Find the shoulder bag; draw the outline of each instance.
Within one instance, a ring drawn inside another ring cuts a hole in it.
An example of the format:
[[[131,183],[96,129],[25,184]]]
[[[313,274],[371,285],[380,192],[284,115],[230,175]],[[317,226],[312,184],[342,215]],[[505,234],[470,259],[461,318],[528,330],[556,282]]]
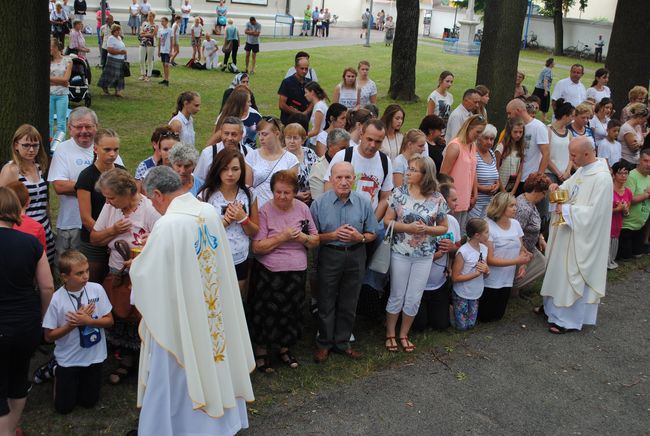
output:
[[[381,243],[372,256],[368,268],[373,271],[383,274],[387,274],[390,266],[391,252],[391,248],[395,221],[394,220],[389,223],[383,239]]]

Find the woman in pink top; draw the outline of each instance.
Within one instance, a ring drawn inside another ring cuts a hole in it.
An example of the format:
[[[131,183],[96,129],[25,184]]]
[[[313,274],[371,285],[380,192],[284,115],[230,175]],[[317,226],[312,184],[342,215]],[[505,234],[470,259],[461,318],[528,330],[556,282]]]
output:
[[[475,142],[487,125],[486,119],[479,115],[473,115],[468,118],[462,126],[456,137],[452,139],[445,149],[445,153],[441,167],[440,172],[451,176],[454,180],[454,184],[458,197],[457,205],[452,214],[458,221],[461,229],[465,230],[465,225],[468,219],[468,211],[473,208],[477,198],[476,166],[477,162]]]
[[[257,257],[252,275],[250,292],[248,302],[250,310],[248,319],[251,330],[251,338],[254,345],[257,370],[264,373],[273,371],[268,354],[268,347],[278,347],[280,361],[292,368],[296,368],[299,364],[288,348],[300,339],[302,331],[301,313],[304,299],[307,262],[307,249],[319,246],[319,236],[308,206],[294,198],[298,191],[298,181],[296,175],[290,170],[281,170],[272,175],[270,183],[273,198],[259,209],[259,230],[254,238],[252,246],[253,252]]]
[[[70,34],[70,42],[69,44],[70,52],[75,54],[82,59],[86,59],[86,54],[90,52],[90,49],[86,47],[85,38],[82,31],[83,25],[82,20],[75,19],[73,23],[73,28]]]
[[[110,252],[108,262],[109,272],[103,284],[112,305],[115,318],[114,326],[108,333],[108,341],[118,349],[121,356],[120,367],[113,371],[108,379],[111,384],[118,384],[125,377],[133,373],[140,347],[140,339],[138,333],[138,321],[133,315],[133,308],[123,304],[123,298],[116,302],[115,297],[122,294],[113,292],[114,288],[122,289],[121,284],[130,283],[128,273],[132,255],[129,251],[134,248],[141,247],[160,216],[148,198],[139,193],[135,179],[124,169],[115,168],[102,173],[97,184],[106,202],[90,234],[90,242],[95,245],[108,247]],[[131,312],[128,316],[122,314]]]
[[[621,230],[623,223],[623,217],[629,215],[630,207],[632,203],[633,195],[631,190],[625,186],[629,172],[626,162],[617,162],[612,165],[611,169],[613,176],[614,187],[613,192],[613,203],[610,240],[610,249],[608,265],[608,269],[615,269],[619,265],[614,261],[617,255]]]

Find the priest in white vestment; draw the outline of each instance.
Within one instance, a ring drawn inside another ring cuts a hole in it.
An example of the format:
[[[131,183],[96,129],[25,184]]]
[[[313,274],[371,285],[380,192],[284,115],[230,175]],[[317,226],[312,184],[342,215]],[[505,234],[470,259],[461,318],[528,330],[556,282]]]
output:
[[[579,137],[570,141],[569,148],[570,159],[579,167],[575,173],[558,188],[569,191],[569,201],[562,205],[558,204],[556,210],[562,214],[567,225],[551,226],[547,250],[547,268],[541,291],[544,301],[544,310],[552,333],[562,333],[572,330],[580,330],[583,325],[596,325],[599,300],[605,296],[613,196],[613,184],[607,161],[597,158],[590,141],[583,137]],[[550,191],[558,189],[557,185],[551,185]],[[559,218],[555,213],[552,224]]]
[[[146,193],[162,216],[154,227],[141,254],[134,260],[130,270],[134,304],[142,315],[139,331],[142,341],[138,379],[137,405],[141,408],[138,433],[142,435],[231,435],[248,426],[246,403],[254,400],[250,377],[255,364],[234,267],[226,233],[214,208],[198,200],[190,193],[184,193],[180,179],[169,167],[156,167],[149,172],[143,184]]]

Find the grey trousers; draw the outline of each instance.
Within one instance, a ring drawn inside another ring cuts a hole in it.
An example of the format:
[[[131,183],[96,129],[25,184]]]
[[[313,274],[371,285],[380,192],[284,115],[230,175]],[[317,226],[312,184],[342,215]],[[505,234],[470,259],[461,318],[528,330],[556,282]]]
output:
[[[319,297],[318,301],[319,317],[319,336],[316,342],[320,348],[330,349],[334,347],[343,350],[350,348],[349,341],[355,320],[357,303],[362,282],[365,273],[366,255],[365,246],[361,245],[349,251],[341,251],[324,245],[320,247],[318,259]]]

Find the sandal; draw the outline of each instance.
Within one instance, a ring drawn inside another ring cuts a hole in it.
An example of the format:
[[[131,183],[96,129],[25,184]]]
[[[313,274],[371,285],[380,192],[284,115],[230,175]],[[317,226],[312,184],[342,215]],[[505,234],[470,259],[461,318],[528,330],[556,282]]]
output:
[[[565,328],[556,324],[551,323],[550,325],[549,323],[549,332],[555,334],[563,334],[578,331],[575,329],[571,329]]]
[[[415,345],[409,340],[408,336],[404,336],[406,337],[400,337],[400,344],[403,348],[404,352],[409,353],[413,352],[415,348]],[[403,344],[406,342],[406,345]]]
[[[385,347],[388,352],[396,352],[398,351],[398,347],[395,336],[389,336],[391,337],[386,337],[386,340]]]
[[[299,364],[296,358],[292,355],[288,349],[287,350],[278,354],[280,361],[289,367],[293,369],[298,368]]]
[[[255,357],[256,365],[256,370],[261,373],[266,373],[266,374],[275,372],[273,368],[272,368],[268,354],[264,354],[260,355],[256,355]],[[264,362],[260,365],[257,361],[261,361]]]
[[[127,366],[121,363],[119,367],[114,370],[109,376],[109,383],[112,385],[116,385],[120,384],[123,380],[133,373],[133,366]]]

